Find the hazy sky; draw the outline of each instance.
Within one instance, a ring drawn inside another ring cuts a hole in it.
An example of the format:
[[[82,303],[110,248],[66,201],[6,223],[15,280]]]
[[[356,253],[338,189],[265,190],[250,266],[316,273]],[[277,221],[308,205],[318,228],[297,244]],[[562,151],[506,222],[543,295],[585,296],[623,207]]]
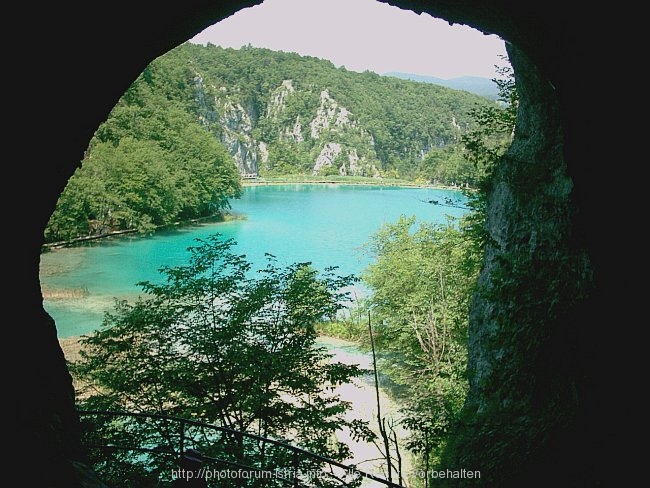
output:
[[[445,79],[466,75],[492,78],[496,76],[495,65],[503,66],[505,62],[499,57],[505,54],[505,44],[498,36],[488,36],[470,27],[456,24],[452,26],[446,21],[424,14],[420,15],[372,0],[266,0],[260,5],[244,9],[205,30],[193,38],[191,42],[237,48],[249,44],[278,51],[292,52],[331,60],[337,67],[343,66],[352,71],[369,70],[381,74],[391,71],[398,71],[438,77]]]

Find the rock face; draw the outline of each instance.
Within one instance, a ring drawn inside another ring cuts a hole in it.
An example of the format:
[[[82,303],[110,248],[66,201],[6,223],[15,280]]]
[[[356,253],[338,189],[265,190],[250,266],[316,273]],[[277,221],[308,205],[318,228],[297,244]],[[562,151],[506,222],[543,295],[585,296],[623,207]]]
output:
[[[552,89],[526,57],[514,47],[509,47],[509,56],[521,82],[519,92],[521,105],[516,126],[517,137],[501,162],[490,192],[487,219],[489,242],[477,292],[472,303],[469,336],[469,368],[470,390],[464,414],[468,424],[457,433],[447,451],[445,463],[449,468],[470,462],[484,472],[483,481],[488,486],[531,486],[530,472],[544,458],[562,472],[576,469],[576,459],[568,454],[579,448],[582,439],[576,438],[571,426],[578,411],[577,350],[581,319],[575,314],[590,292],[593,271],[587,253],[570,239],[575,216],[571,203],[573,180],[569,177],[563,151],[559,107]],[[480,446],[495,446],[502,442],[508,443],[509,455],[501,457]],[[535,483],[551,483],[541,473]],[[565,458],[555,459],[560,452],[565,452]]]
[[[196,94],[200,112],[200,119],[206,125],[213,125],[219,127],[221,141],[234,159],[241,175],[258,174],[258,142],[252,137],[253,121],[250,111],[245,109],[235,98],[229,94],[228,88],[223,86],[218,89],[220,96],[210,100],[206,93],[203,78],[199,74],[194,78],[196,89]]]
[[[258,175],[261,169],[268,171],[274,169],[269,166],[269,155],[277,141],[290,144],[293,152],[303,158],[310,160],[312,174],[317,175],[327,170],[340,175],[379,177],[378,158],[374,149],[375,143],[370,133],[359,126],[353,114],[331,97],[327,90],[320,91],[318,101],[309,117],[303,120],[299,114],[288,114],[287,105],[293,96],[300,96],[294,86],[294,80],[284,79],[280,86],[271,91],[264,110],[258,115],[253,106],[245,107],[241,101],[247,96],[225,86],[218,87],[216,96],[210,97],[201,75],[197,74],[194,79],[201,120],[206,127],[215,133],[227,149],[242,175]],[[268,140],[255,139],[254,129],[261,126],[265,126]],[[353,145],[343,141],[355,140]]]
[[[626,472],[618,469],[616,454],[626,451],[618,433],[630,429],[633,418],[622,409],[632,401],[616,380],[630,374],[624,367],[630,336],[616,328],[638,322],[633,303],[616,302],[620,287],[627,283],[620,260],[630,253],[602,224],[608,208],[601,191],[610,184],[611,173],[598,171],[596,162],[616,162],[623,135],[612,133],[626,115],[607,113],[615,108],[586,91],[585,75],[601,69],[603,52],[624,52],[623,43],[605,48],[601,25],[621,22],[623,7],[613,4],[608,9],[568,10],[562,1],[529,2],[465,0],[403,0],[389,3],[500,35],[509,43],[521,104],[515,142],[501,164],[489,199],[487,228],[491,237],[478,292],[472,305],[470,331],[470,393],[462,423],[455,432],[442,463],[450,469],[481,470],[481,479],[444,479],[447,486],[528,487],[591,487],[622,486]],[[84,452],[79,443],[72,384],[51,318],[44,312],[38,277],[43,231],[61,191],[77,166],[96,128],[148,62],[184,41],[205,27],[259,1],[188,0],[174,8],[157,9],[117,0],[101,11],[101,23],[93,11],[77,10],[73,16],[54,5],[16,4],[16,19],[28,19],[30,29],[48,40],[44,47],[56,55],[56,71],[47,76],[20,76],[20,93],[42,94],[45,78],[49,96],[9,97],[11,131],[24,131],[25,137],[8,137],[8,154],[29,156],[27,164],[15,164],[9,180],[23,190],[30,204],[21,209],[19,221],[8,224],[20,237],[7,250],[13,269],[8,304],[17,304],[8,344],[21,344],[30,368],[10,372],[6,399],[12,409],[7,420],[19,426],[20,435],[13,451],[30,486],[69,487],[88,486],[83,472]],[[14,73],[34,73],[32,53],[10,48],[8,64]],[[65,115],[65,123],[52,123],[35,135],[33,114]],[[243,111],[236,104],[226,110],[228,120],[247,125]],[[311,121],[292,122],[286,137],[305,132]],[[255,147],[232,147],[251,166]],[[346,123],[341,110],[328,124]]]

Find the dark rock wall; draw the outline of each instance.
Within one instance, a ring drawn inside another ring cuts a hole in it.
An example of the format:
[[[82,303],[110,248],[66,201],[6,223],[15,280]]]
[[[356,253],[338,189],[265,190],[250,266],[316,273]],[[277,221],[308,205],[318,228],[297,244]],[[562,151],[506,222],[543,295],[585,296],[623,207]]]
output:
[[[622,422],[615,405],[623,390],[612,380],[620,355],[616,335],[601,334],[604,324],[623,323],[630,317],[610,298],[622,276],[610,254],[618,255],[623,247],[602,230],[602,214],[608,208],[600,193],[610,177],[599,172],[595,163],[613,159],[613,128],[623,120],[612,117],[585,84],[585,77],[599,72],[605,50],[601,26],[625,9],[619,4],[608,10],[572,9],[558,0],[538,2],[466,0],[394,1],[389,3],[469,25],[505,38],[509,43],[522,104],[515,143],[503,161],[490,197],[489,230],[493,238],[480,282],[485,286],[472,304],[470,391],[465,418],[449,447],[445,461],[450,468],[482,470],[481,486],[606,486],[607,468],[615,467],[613,454],[622,450],[611,419]],[[45,225],[66,182],[80,162],[92,134],[146,63],[213,23],[259,1],[190,0],[174,4],[116,1],[88,6],[15,4],[6,20],[25,30],[5,42],[5,121],[10,128],[4,148],[12,163],[7,180],[11,204],[5,205],[6,225],[17,237],[7,241],[9,290],[8,307],[17,307],[8,324],[8,342],[18,354],[3,367],[8,379],[9,417],[20,433],[11,452],[25,481],[21,486],[73,487],[92,484],[79,468],[84,456],[76,436],[72,385],[51,319],[43,312],[38,275],[39,257]]]
[[[516,124],[516,137],[499,166],[489,193],[487,220],[489,242],[477,292],[471,307],[469,357],[470,391],[461,426],[453,437],[446,454],[445,467],[451,469],[476,469],[482,471],[480,486],[551,486],[585,480],[593,474],[588,467],[593,461],[586,451],[579,452],[587,432],[580,432],[576,423],[581,401],[578,348],[580,331],[584,325],[583,318],[575,313],[588,299],[593,286],[591,264],[587,251],[573,239],[574,207],[572,203],[573,182],[567,173],[558,103],[552,86],[520,50],[509,45],[509,57],[517,75],[517,86],[521,105]],[[447,486],[476,486],[476,479],[447,482]],[[540,466],[554,467],[540,471]]]

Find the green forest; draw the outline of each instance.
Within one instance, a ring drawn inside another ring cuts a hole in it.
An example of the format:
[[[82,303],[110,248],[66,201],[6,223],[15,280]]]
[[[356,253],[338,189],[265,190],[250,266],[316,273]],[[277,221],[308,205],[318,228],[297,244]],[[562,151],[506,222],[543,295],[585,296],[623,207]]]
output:
[[[515,129],[517,94],[510,70],[500,67],[498,104],[477,96],[427,84],[337,69],[327,61],[249,47],[236,50],[185,44],[152,62],[131,86],[93,137],[81,166],[70,181],[48,226],[47,237],[51,242],[124,228],[146,232],[177,221],[223,214],[242,191],[242,175],[253,173],[261,178],[285,175],[387,178],[461,186],[469,197],[469,212],[462,218],[435,226],[406,217],[382,227],[367,245],[376,258],[360,277],[336,275],[336,269],[314,270],[308,262],[280,267],[269,254],[266,268],[256,270],[234,250],[235,243],[215,236],[191,247],[187,265],[159,270],[166,277],[162,284],[140,283],[146,298],[120,302],[106,315],[102,329],[82,338],[81,359],[69,366],[78,387],[78,403],[83,409],[167,414],[213,423],[233,430],[218,442],[201,432],[202,451],[244,465],[275,471],[289,466],[320,470],[320,461],[296,459],[264,442],[249,442],[236,431],[287,439],[331,460],[346,461],[350,447],[334,439],[336,430],[347,429],[352,438],[376,443],[388,467],[387,478],[402,484],[398,473],[404,449],[414,456],[417,469],[432,470],[440,461],[460,414],[468,387],[466,374],[469,303],[476,288],[485,243],[484,206],[494,164],[508,147]],[[379,418],[379,435],[367,423],[348,419],[349,405],[332,395],[333,388],[369,371],[333,362],[314,340],[321,334],[355,341],[375,354],[377,369],[391,379],[390,392],[401,404],[400,422],[410,433],[403,446],[397,443],[393,423]],[[87,425],[86,442],[138,443],[145,439],[150,453],[115,454],[110,460],[101,451],[92,452],[95,469],[116,486],[159,487],[161,472],[169,472],[170,462],[158,457],[172,442],[175,432],[161,422],[145,424],[109,421],[100,415]],[[371,294],[342,316],[346,294],[340,290],[362,279]],[[360,486],[360,482],[331,474],[314,482],[312,486]],[[283,482],[238,481],[213,486],[283,486]],[[324,148],[344,148],[320,167],[316,167]],[[410,481],[415,488],[430,486],[425,479]]]
[[[46,244],[128,230],[144,232],[191,219],[222,215],[228,208],[228,202],[242,193],[242,176],[274,178],[284,176],[369,178],[376,181],[395,180],[461,187],[476,187],[480,176],[461,140],[480,128],[477,111],[503,111],[503,100],[490,100],[467,92],[365,72],[350,72],[322,59],[249,47],[238,50],[184,43],[153,61],[135,80],[97,130],[76,173],[71,177],[45,230]]]

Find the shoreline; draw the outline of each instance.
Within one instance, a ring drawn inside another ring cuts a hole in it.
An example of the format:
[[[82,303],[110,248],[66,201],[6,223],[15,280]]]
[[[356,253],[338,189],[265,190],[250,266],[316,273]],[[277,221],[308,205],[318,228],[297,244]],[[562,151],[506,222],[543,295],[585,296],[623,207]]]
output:
[[[242,188],[264,186],[297,185],[339,185],[362,186],[378,186],[410,188],[422,188],[461,191],[463,187],[448,186],[397,180],[386,180],[374,178],[356,179],[360,177],[316,178],[311,179],[305,175],[295,179],[288,177],[267,178],[261,177],[253,179],[241,178]],[[129,234],[137,234],[137,229],[126,229],[99,235],[78,237],[67,241],[60,241],[42,244],[41,253],[85,243],[112,237],[122,237]],[[226,210],[221,214],[191,219],[187,221],[176,222],[151,230],[154,232],[168,228],[178,227],[187,225],[198,224],[205,221],[227,221],[240,218]],[[353,178],[348,181],[344,178]]]
[[[115,231],[104,234],[92,236],[87,236],[75,238],[68,241],[59,241],[50,243],[46,243],[42,245],[41,253],[73,246],[86,242],[94,241],[112,237],[123,237],[126,235],[139,233],[136,229],[127,229],[129,230]],[[225,222],[235,220],[239,220],[241,217],[227,211],[222,214],[195,218],[185,221],[179,221],[153,229],[150,233],[162,230],[198,224],[205,222]]]
[[[65,338],[57,338],[65,359],[66,361],[70,362],[74,362],[80,359],[81,344],[79,341],[81,336],[73,336]]]
[[[376,391],[373,383],[369,379],[365,380],[361,377],[356,377],[351,382],[336,386],[336,392],[345,401],[349,402],[352,407],[345,415],[351,420],[359,419],[367,421],[371,430],[378,436],[381,435],[376,426],[377,404],[377,394],[384,413],[394,419],[399,417],[400,405],[397,400],[392,397],[388,389],[382,386]],[[367,472],[381,471],[382,466],[382,458],[377,458],[376,446],[354,438],[344,431],[338,431],[337,436],[340,441],[346,443],[351,449],[354,463],[370,463],[363,469]],[[80,349],[79,336],[58,339],[66,360],[74,362],[80,358]],[[324,343],[335,348],[359,347],[356,343],[347,340],[334,337],[318,335],[316,341],[316,345],[321,347]],[[332,352],[332,360],[348,364],[359,364],[363,367],[366,360],[352,361],[346,350]],[[403,459],[403,473],[412,471],[413,458],[411,454],[405,451]],[[400,448],[403,450],[408,431],[402,428],[395,435],[399,437]],[[82,386],[73,378],[73,386],[75,393],[75,400]]]
[[[463,190],[464,188],[456,186],[448,186],[437,184],[408,181],[406,180],[387,180],[368,177],[364,179],[357,179],[361,177],[354,177],[322,178],[302,176],[297,178],[285,177],[272,177],[268,178],[262,177],[246,179],[242,179],[242,187],[268,186],[277,185],[306,184],[321,184],[344,185],[373,186],[382,186],[412,188],[423,188],[447,190]]]
[[[80,340],[82,336],[70,336],[63,338],[57,338],[65,359],[72,362],[77,361],[80,357],[81,345]],[[331,336],[322,335],[318,335],[316,341],[317,343],[321,344],[324,342],[333,346],[346,347],[358,347],[359,345],[355,342]]]

